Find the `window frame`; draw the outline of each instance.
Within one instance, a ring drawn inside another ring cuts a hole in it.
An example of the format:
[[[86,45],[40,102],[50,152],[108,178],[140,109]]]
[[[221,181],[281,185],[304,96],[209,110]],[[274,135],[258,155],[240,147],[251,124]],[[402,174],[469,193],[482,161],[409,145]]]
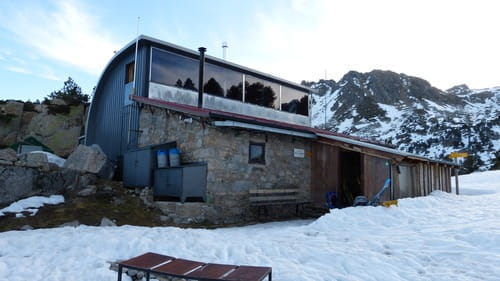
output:
[[[131,62],[126,64],[125,67],[125,83],[123,84],[128,84],[134,82],[134,81],[135,61],[131,61]]]
[[[250,141],[249,144],[249,154],[248,163],[251,164],[260,164],[265,165],[266,163],[265,158],[265,143],[258,142],[254,142]],[[262,151],[262,155],[260,157],[256,158],[257,157],[252,157],[252,146],[256,146],[261,147]]]

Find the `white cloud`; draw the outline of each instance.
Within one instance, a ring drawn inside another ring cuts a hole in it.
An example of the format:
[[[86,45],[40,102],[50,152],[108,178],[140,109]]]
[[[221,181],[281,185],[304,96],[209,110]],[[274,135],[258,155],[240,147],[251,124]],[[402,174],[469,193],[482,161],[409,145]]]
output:
[[[244,59],[245,64],[276,75],[296,81],[304,79],[315,80],[323,77],[326,69],[329,77],[337,80],[350,69],[365,72],[375,69],[386,69],[421,77],[429,81],[434,85],[444,89],[460,83],[466,83],[476,88],[500,85],[497,68],[500,63],[500,37],[496,36],[498,27],[496,13],[500,5],[495,1],[429,1],[425,0],[413,2],[396,0],[318,1],[308,1],[294,0],[287,9],[267,7],[258,14],[256,24],[249,40],[255,55]]]
[[[33,73],[29,70],[25,68],[18,66],[9,65],[4,68],[7,70],[13,72],[25,74],[31,74]]]
[[[114,51],[120,47],[107,32],[103,31],[98,17],[92,15],[86,6],[76,1],[53,1],[52,7],[42,6],[37,6],[37,3],[30,2],[27,7],[17,7],[2,17],[1,25],[8,30],[23,44],[33,48],[42,55],[77,67],[91,74],[99,74],[112,56]]]
[[[33,64],[30,64],[28,69],[28,66],[14,65],[8,65],[3,68],[6,70],[12,72],[30,75],[32,75],[46,79],[51,80],[58,81],[62,81],[64,78],[59,75],[56,74],[54,70],[50,67],[42,64],[38,64],[37,63]]]

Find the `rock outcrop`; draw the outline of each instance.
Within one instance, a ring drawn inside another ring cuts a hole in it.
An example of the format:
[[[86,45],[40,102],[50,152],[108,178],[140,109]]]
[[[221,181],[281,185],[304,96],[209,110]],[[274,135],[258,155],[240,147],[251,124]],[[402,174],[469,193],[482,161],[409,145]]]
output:
[[[94,185],[99,177],[107,179],[111,179],[114,171],[112,165],[100,148],[96,146],[91,147],[79,146],[70,156],[62,168],[55,164],[50,162],[46,153],[40,152],[34,152],[22,154],[17,157],[15,152],[11,148],[0,150],[0,205],[8,204],[26,197],[36,195],[48,195],[59,194],[67,190],[73,189],[80,190],[79,196],[88,196],[94,193],[96,189]]]
[[[0,101],[0,147],[10,146],[30,136],[33,136],[52,150],[59,156],[67,157],[75,148],[78,144],[78,139],[82,134],[84,129],[86,105],[82,104],[78,105],[67,105],[61,100],[54,100],[49,103],[39,104],[34,104],[30,102],[22,103],[24,102],[8,100],[9,101]]]
[[[79,174],[75,171],[63,169],[44,171],[38,168],[24,166],[12,165],[8,166],[4,165],[0,165],[0,204],[9,204],[23,198],[36,195],[43,195],[47,196],[55,194],[59,194],[78,180]]]

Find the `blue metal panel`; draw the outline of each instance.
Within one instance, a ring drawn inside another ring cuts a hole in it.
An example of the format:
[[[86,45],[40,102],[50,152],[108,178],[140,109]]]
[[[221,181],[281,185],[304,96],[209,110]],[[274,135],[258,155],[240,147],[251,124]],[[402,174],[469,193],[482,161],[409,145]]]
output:
[[[126,69],[126,65],[134,61],[135,46],[131,46],[118,56],[114,57],[102,75],[93,98],[87,124],[86,141],[86,145],[98,144],[111,160],[115,160],[126,151],[136,147],[138,136],[138,108],[134,104],[126,106],[125,91],[130,89],[130,85],[125,85]],[[136,91],[136,95],[147,96],[147,83],[149,72],[149,46],[144,45],[144,42],[140,42],[137,59]]]

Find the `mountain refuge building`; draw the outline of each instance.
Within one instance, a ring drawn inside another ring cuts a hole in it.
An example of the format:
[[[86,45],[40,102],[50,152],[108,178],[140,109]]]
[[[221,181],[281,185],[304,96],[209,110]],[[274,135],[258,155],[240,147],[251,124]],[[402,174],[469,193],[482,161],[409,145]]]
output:
[[[104,70],[97,84],[89,111],[84,142],[88,145],[97,144],[116,165],[118,175],[127,187],[151,187],[156,203],[171,220],[178,223],[203,223],[226,224],[252,221],[264,214],[271,217],[293,217],[304,205],[320,208],[352,206],[354,196],[363,195],[372,198],[380,189],[387,179],[391,179],[391,189],[384,194],[383,200],[426,195],[434,190],[451,191],[451,177],[456,165],[448,162],[436,161],[420,156],[398,151],[385,144],[322,130],[311,127],[311,89],[298,84],[205,54],[205,48],[195,51],[153,38],[141,35],[115,54]],[[265,195],[264,199],[255,200],[257,195]]]

